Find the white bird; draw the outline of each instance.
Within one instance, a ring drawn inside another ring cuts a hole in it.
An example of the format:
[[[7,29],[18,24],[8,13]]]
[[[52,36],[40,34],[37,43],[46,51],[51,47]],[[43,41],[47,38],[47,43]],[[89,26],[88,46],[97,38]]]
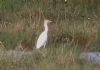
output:
[[[48,28],[47,24],[53,21],[47,20],[45,18],[44,23],[44,25],[45,29],[44,30],[40,35],[37,41],[36,46],[37,49],[42,48],[40,47],[44,46],[44,49],[47,41],[48,34],[47,36],[48,32]]]

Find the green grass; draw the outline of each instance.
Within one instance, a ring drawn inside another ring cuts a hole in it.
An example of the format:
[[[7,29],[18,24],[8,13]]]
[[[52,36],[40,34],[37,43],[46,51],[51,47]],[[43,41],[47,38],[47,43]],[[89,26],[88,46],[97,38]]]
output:
[[[74,47],[71,47],[67,45],[57,45],[58,46],[58,48],[51,48],[56,46],[48,46],[48,48],[46,48],[44,49],[44,48],[41,48],[40,50],[36,50],[35,49],[32,51],[34,53],[31,56],[23,56],[19,58],[18,57],[14,57],[14,56],[2,56],[0,57],[0,68],[1,70],[11,70],[12,69],[12,70],[33,70],[34,69],[34,70],[51,70],[52,69],[52,70],[92,70],[93,69],[93,70],[99,70],[99,66],[97,66],[95,64],[91,64],[91,63],[85,63],[79,60],[79,53],[81,53],[77,47],[75,48],[75,46]],[[49,47],[51,47],[50,49]],[[45,54],[45,55],[44,55]]]
[[[70,18],[73,17],[77,18],[76,17],[82,18],[87,17],[94,17],[99,16],[100,12],[99,14],[100,8],[99,10],[100,5],[100,1],[98,0],[75,0],[77,1],[71,0],[66,3],[66,6],[64,2],[65,1],[59,0],[57,0],[57,3],[54,3],[53,0],[52,1],[46,0],[48,1],[42,0],[44,1],[40,0],[39,1],[37,0],[22,0],[18,1],[14,0],[3,0],[3,1],[1,0],[0,3],[0,19],[3,21],[8,21],[6,22],[10,21],[11,22],[18,21],[18,20],[26,18],[27,19],[33,16],[35,16],[32,18],[39,16],[44,17],[48,17],[53,18],[53,16],[56,20],[58,17],[61,19],[66,17]],[[58,16],[62,16],[60,17]]]

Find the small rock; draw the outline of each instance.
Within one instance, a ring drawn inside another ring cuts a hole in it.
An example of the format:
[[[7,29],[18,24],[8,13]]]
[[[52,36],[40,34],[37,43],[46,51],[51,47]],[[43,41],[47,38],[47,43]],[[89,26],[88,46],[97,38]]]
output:
[[[100,64],[100,53],[98,52],[84,52],[80,54],[80,59],[90,62],[94,64]]]

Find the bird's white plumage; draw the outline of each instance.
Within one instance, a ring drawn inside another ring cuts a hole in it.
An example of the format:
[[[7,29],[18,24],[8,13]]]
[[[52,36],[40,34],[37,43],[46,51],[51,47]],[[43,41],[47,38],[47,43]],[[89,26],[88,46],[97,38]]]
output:
[[[43,32],[42,32],[37,41],[36,49],[37,48],[39,48],[45,45],[47,40],[47,32],[45,31]]]
[[[44,20],[44,25],[45,29],[40,35],[38,39],[36,45],[37,50],[38,49],[43,46],[45,47],[47,40],[48,27],[47,24],[51,22],[52,21],[47,20]]]

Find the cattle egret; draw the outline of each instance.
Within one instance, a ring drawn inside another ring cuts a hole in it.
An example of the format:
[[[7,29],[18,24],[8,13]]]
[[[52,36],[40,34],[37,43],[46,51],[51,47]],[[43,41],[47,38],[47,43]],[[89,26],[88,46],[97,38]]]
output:
[[[44,47],[44,49],[47,41],[47,36],[48,38],[47,34],[48,32],[48,28],[47,24],[51,22],[50,20],[44,20],[44,25],[45,29],[44,30],[40,35],[37,41],[36,48],[38,49],[42,47],[43,45]]]

